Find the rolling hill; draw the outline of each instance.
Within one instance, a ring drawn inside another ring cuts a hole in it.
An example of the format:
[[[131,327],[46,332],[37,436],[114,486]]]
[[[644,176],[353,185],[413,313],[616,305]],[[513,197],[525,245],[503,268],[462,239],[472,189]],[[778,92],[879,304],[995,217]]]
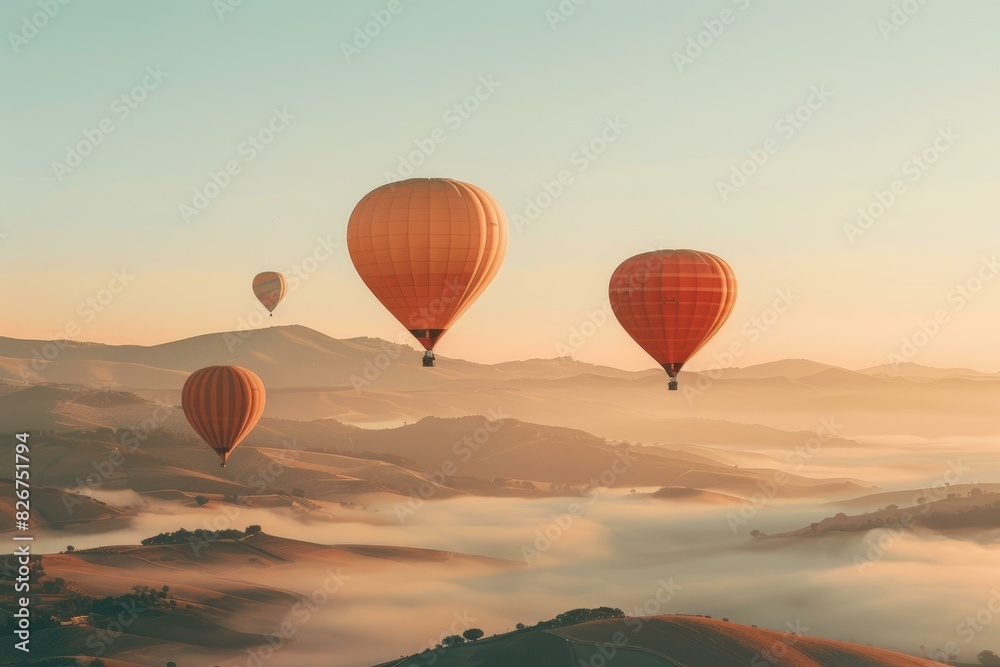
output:
[[[771,631],[710,618],[678,615],[640,618],[606,619],[546,630],[528,629],[439,650],[432,655],[417,655],[384,663],[376,667],[401,667],[426,663],[430,657],[441,667],[479,667],[485,665],[517,665],[521,667],[575,667],[579,665],[606,664],[618,667],[738,667],[772,665],[787,667],[943,667],[940,663],[879,649],[784,632]]]
[[[841,437],[853,434],[904,433],[927,436],[977,434],[990,426],[995,405],[1000,401],[1000,375],[957,369],[936,369],[904,363],[893,373],[880,366],[855,372],[807,360],[783,360],[748,367],[681,373],[681,392],[666,393],[664,374],[658,370],[632,372],[579,362],[569,358],[527,360],[490,365],[443,358],[435,369],[422,368],[414,349],[372,338],[337,340],[302,326],[281,326],[242,332],[222,332],[151,346],[60,343],[0,338],[0,378],[6,385],[3,392],[46,383],[118,390],[176,405],[184,378],[195,369],[212,364],[239,364],[257,372],[268,389],[267,416],[299,420],[334,418],[357,424],[401,424],[428,416],[455,417],[500,410],[522,421],[579,428],[601,436],[652,443],[677,441],[672,420],[698,418],[740,424],[756,424],[786,431],[816,431],[821,420],[836,415],[845,426]],[[40,350],[62,347],[52,360],[43,360]],[[0,403],[0,423],[12,409]]]

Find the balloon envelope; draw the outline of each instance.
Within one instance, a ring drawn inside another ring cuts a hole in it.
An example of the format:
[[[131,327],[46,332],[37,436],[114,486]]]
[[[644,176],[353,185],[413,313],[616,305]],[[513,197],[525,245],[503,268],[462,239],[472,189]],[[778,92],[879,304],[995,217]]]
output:
[[[220,457],[224,467],[230,454],[250,432],[259,420],[264,408],[266,398],[263,384],[256,374],[245,368],[234,366],[212,366],[194,372],[186,381],[182,390],[182,409],[189,423],[199,435]]]
[[[265,307],[270,313],[274,310],[284,297],[287,291],[287,282],[285,278],[282,274],[275,272],[264,272],[257,274],[253,280],[252,287],[254,293],[257,298]]]
[[[671,378],[671,388],[676,388],[674,380],[683,365],[722,327],[733,309],[737,293],[736,277],[727,263],[713,254],[689,250],[662,250],[638,255],[623,262],[612,275],[609,288],[609,297],[613,311],[623,327],[636,342],[667,371]]]
[[[349,220],[347,238],[351,259],[361,278],[377,298],[427,350],[431,350],[435,344],[485,289],[498,272],[506,253],[508,234],[507,220],[499,204],[483,190],[467,183],[449,179],[407,179],[376,188],[358,203]]]

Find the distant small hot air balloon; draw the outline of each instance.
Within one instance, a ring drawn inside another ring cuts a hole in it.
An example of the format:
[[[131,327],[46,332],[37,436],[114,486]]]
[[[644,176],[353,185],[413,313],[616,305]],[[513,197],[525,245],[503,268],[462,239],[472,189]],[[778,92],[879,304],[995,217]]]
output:
[[[433,347],[492,281],[499,270],[506,252],[508,236],[507,220],[499,204],[483,190],[467,183],[449,179],[435,178],[405,180],[384,185],[368,193],[356,206],[348,222],[347,239],[351,259],[361,278],[377,298],[425,348],[423,366],[434,366]]]
[[[257,298],[273,316],[273,311],[284,297],[287,291],[287,282],[285,277],[280,273],[267,271],[257,274],[253,280],[252,287],[254,293]]]
[[[725,261],[710,253],[687,250],[661,250],[638,255],[623,262],[613,273],[609,288],[609,297],[614,314],[631,337],[666,370],[670,378],[669,389],[676,390],[678,386],[676,377],[681,368],[726,322],[735,304],[737,285],[732,269]]]
[[[265,405],[265,389],[258,376],[250,370],[235,366],[211,366],[194,372],[185,382],[182,392],[182,409],[190,425],[220,457],[224,468],[230,454],[250,432],[259,420]]]

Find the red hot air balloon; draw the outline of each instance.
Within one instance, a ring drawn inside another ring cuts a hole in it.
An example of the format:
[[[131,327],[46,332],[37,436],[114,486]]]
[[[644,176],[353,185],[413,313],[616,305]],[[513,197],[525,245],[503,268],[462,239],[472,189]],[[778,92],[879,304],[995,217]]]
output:
[[[254,293],[257,298],[273,316],[273,311],[284,297],[287,291],[287,280],[281,273],[273,272],[263,272],[256,275],[252,283],[252,288]]]
[[[669,389],[677,390],[677,374],[685,363],[722,327],[733,309],[737,293],[737,285],[732,269],[725,261],[709,253],[690,250],[661,250],[638,255],[623,262],[612,275],[609,288],[610,303],[619,322],[634,340],[665,369],[670,378]]]
[[[250,432],[259,420],[265,406],[265,389],[258,376],[247,369],[235,366],[212,366],[194,372],[185,382],[182,392],[182,407],[187,420],[199,435],[220,457],[224,468],[230,454]]]
[[[361,278],[376,297],[425,348],[424,366],[434,366],[433,347],[490,283],[499,270],[506,252],[508,236],[507,220],[499,204],[479,187],[451,179],[408,179],[388,184],[371,191],[356,206],[348,222],[347,239],[351,259]]]

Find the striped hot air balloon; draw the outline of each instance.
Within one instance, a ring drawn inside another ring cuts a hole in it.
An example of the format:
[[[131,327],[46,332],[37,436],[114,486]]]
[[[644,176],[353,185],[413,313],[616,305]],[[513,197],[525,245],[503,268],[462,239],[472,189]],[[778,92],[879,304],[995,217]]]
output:
[[[638,255],[623,262],[612,275],[609,288],[609,297],[614,314],[631,337],[664,368],[670,378],[669,388],[676,391],[678,384],[676,378],[683,365],[714,336],[727,320],[735,304],[737,289],[734,273],[727,263],[713,254],[689,250],[662,250]]]
[[[434,178],[405,180],[384,185],[367,194],[356,206],[348,222],[347,239],[351,259],[361,278],[377,298],[425,348],[424,366],[434,366],[433,348],[440,339],[483,292],[499,271],[506,252],[508,237],[507,221],[499,204],[487,193],[474,185],[450,179]]]
[[[250,370],[235,366],[212,366],[195,371],[185,382],[182,392],[182,409],[189,423],[198,434],[220,457],[224,468],[230,454],[250,432],[259,420],[265,405],[265,389],[259,377]]]
[[[257,274],[253,280],[252,287],[254,293],[257,298],[273,316],[273,311],[284,297],[287,292],[287,280],[281,273],[268,271]]]

